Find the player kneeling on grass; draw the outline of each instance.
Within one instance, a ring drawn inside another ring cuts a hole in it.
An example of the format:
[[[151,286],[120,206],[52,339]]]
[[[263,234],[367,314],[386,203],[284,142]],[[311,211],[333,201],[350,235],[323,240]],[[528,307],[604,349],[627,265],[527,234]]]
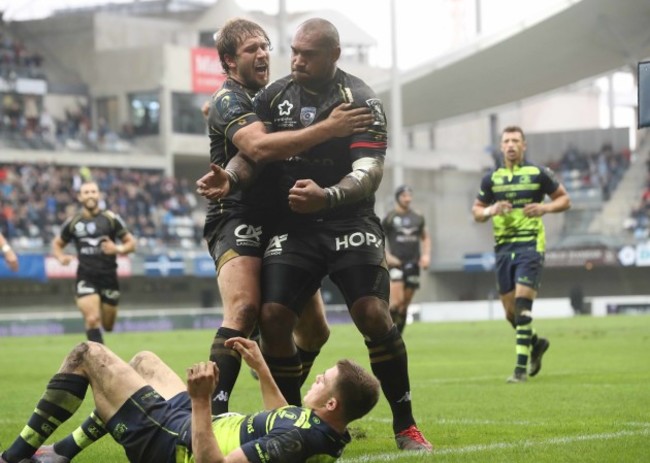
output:
[[[247,339],[236,337],[226,341],[259,376],[265,410],[251,415],[229,414],[211,416],[211,396],[218,382],[219,371],[213,362],[200,362],[187,370],[187,386],[161,359],[151,352],[138,353],[128,364],[103,345],[93,342],[84,342],[74,348],[50,381],[27,424],[15,441],[0,457],[0,463],[66,463],[79,452],[108,432],[123,447],[131,463],[227,462],[254,462],[335,461],[351,439],[347,429],[348,423],[367,414],[378,401],[380,387],[377,379],[351,360],[341,360],[317,378],[303,399],[304,407],[289,406],[276,385],[256,343]],[[75,452],[63,454],[71,449],[70,436],[53,446],[40,447],[60,424],[72,416],[82,403],[89,384],[93,393],[96,409],[81,427],[73,433],[76,448]]]

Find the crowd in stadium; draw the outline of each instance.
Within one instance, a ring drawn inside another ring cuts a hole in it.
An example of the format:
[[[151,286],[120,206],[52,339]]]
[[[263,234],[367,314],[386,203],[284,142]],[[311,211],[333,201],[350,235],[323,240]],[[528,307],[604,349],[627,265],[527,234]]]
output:
[[[173,246],[191,248],[201,245],[204,205],[198,201],[189,182],[167,176],[161,171],[114,168],[76,167],[29,163],[31,164],[0,164],[0,228],[16,247],[24,249],[38,249],[48,245],[59,232],[62,222],[78,209],[77,192],[82,182],[89,179],[96,181],[103,194],[104,206],[122,216],[131,232],[137,237],[139,247],[148,247],[154,249],[161,246]]]
[[[43,56],[37,51],[27,49],[22,41],[16,39],[7,31],[3,25],[2,19],[0,17],[0,77],[7,79],[14,79],[20,77],[44,79],[42,66],[43,62]]]
[[[647,170],[647,178],[638,203],[632,210],[629,218],[625,221],[624,228],[634,235],[634,238],[639,241],[647,240],[650,235],[650,153],[646,162]]]
[[[601,191],[603,201],[609,200],[611,194],[616,188],[630,164],[631,153],[629,149],[618,151],[613,150],[611,144],[604,144],[598,152],[588,153],[580,150],[573,145],[569,146],[558,161],[549,163],[549,167],[558,175],[568,191],[590,190]]]

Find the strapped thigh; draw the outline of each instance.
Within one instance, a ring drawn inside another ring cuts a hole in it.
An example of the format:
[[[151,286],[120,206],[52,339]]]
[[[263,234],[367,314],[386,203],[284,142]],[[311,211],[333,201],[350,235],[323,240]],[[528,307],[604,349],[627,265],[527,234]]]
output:
[[[319,289],[323,276],[314,275],[298,267],[282,264],[268,264],[263,267],[262,274],[262,295],[263,303],[276,303],[288,308],[299,316],[303,307],[312,295]]]
[[[385,267],[373,265],[362,265],[342,269],[330,275],[331,280],[335,283],[340,290],[349,308],[353,305],[355,301],[363,297],[372,296],[388,302],[389,298],[390,284],[390,279],[388,271]]]

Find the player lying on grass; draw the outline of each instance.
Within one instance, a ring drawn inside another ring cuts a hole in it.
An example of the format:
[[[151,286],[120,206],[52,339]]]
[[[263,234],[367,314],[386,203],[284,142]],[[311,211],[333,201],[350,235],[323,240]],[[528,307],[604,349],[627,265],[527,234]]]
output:
[[[96,409],[80,430],[76,431],[79,442],[84,440],[91,443],[108,432],[123,447],[131,463],[227,462],[253,462],[336,461],[351,438],[346,428],[350,422],[363,416],[373,408],[379,397],[379,382],[374,376],[352,361],[342,360],[318,376],[303,399],[304,407],[289,406],[277,387],[256,343],[243,338],[232,338],[227,341],[259,376],[265,410],[251,415],[231,414],[211,416],[211,395],[218,382],[219,371],[213,362],[197,363],[187,370],[187,385],[161,359],[151,352],[140,352],[128,364],[103,345],[90,341],[79,344],[68,354],[59,370],[51,379],[33,414],[19,436],[0,458],[1,463],[51,462],[62,463],[70,460],[56,453],[51,446],[41,447],[58,426],[72,416],[82,403],[89,384],[93,393]]]

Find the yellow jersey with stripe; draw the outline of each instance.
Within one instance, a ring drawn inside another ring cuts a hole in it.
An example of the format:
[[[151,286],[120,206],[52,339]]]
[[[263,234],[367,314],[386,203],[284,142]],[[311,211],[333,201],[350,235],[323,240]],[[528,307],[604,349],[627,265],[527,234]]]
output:
[[[526,217],[523,212],[524,205],[534,203],[542,203],[547,195],[551,195],[559,188],[560,184],[553,172],[548,168],[524,161],[521,165],[516,165],[511,169],[504,167],[495,169],[483,177],[477,199],[482,202],[489,205],[499,201],[509,201],[512,205],[512,211],[506,214],[492,217],[495,243],[495,250],[501,252],[508,252],[514,249],[534,246],[536,251],[544,253],[546,244],[545,229],[541,217]]]

